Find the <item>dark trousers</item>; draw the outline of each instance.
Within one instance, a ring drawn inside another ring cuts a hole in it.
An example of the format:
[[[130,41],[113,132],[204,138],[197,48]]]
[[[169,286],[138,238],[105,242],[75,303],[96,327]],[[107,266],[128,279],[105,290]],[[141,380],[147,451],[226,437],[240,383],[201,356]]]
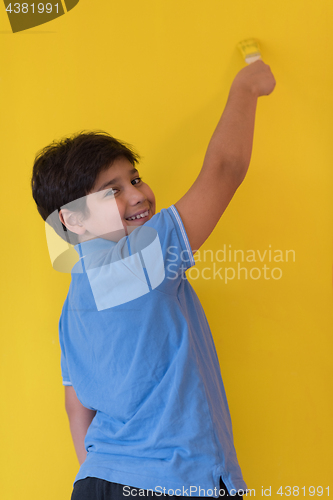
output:
[[[74,487],[71,498],[71,500],[149,500],[150,497],[154,497],[154,500],[183,500],[213,498],[208,496],[203,497],[168,495],[143,490],[139,491],[141,488],[127,487],[126,486],[125,495],[123,490],[124,485],[114,483],[101,479],[93,477],[87,477],[87,478],[76,481]],[[225,485],[220,477],[220,497],[227,496],[242,500],[243,496],[238,494],[233,495],[229,495]],[[142,491],[145,491],[145,495],[143,495]]]

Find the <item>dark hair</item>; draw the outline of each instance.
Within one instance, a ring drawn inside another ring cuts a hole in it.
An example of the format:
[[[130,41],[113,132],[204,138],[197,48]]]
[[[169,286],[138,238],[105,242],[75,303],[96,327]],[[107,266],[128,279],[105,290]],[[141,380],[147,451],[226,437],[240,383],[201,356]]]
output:
[[[97,131],[93,132],[81,132],[70,137],[55,141],[37,153],[34,163],[31,181],[32,193],[41,217],[45,220],[55,211],[59,211],[61,207],[75,200],[79,201],[75,209],[87,214],[87,209],[84,198],[92,189],[99,173],[107,168],[119,157],[125,157],[133,166],[140,161],[140,156],[134,152],[131,146],[114,138],[106,132]],[[57,213],[57,217],[52,217],[48,221],[53,228],[65,241],[69,241],[66,231],[70,234],[70,239],[74,244],[78,242],[78,236],[67,229],[61,222]]]

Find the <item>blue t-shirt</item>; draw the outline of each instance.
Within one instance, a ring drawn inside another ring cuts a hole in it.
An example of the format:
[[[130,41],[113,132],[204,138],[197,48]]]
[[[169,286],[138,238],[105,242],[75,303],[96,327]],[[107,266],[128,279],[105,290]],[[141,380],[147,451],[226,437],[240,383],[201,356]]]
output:
[[[59,320],[59,334],[61,349],[61,368],[64,385],[72,385],[82,405],[97,412],[88,429],[85,440],[87,456],[74,481],[90,476],[143,489],[167,492],[185,496],[190,493],[194,496],[218,496],[220,475],[228,490],[246,489],[233,444],[232,426],[217,355],[209,326],[199,299],[186,277],[185,271],[195,264],[189,241],[178,212],[174,205],[162,210],[117,243],[101,238],[86,241],[75,246],[81,258],[72,270],[70,287]]]

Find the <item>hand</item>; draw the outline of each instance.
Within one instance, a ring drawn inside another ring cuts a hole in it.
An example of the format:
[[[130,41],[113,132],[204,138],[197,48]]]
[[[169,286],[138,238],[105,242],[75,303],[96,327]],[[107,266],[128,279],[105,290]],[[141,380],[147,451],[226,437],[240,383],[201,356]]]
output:
[[[274,90],[276,83],[274,77],[270,69],[270,67],[261,60],[258,60],[241,69],[237,74],[231,86],[235,88],[239,88],[252,92],[257,98],[264,95],[268,95]]]

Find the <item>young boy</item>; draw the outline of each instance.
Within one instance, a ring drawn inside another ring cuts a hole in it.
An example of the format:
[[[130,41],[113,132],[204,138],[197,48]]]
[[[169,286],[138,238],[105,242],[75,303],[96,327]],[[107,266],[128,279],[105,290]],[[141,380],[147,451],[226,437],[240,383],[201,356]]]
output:
[[[74,243],[81,260],[72,268],[72,279],[59,322],[62,378],[65,389],[65,404],[75,448],[81,466],[75,479],[72,500],[94,500],[140,496],[230,496],[241,497],[246,489],[233,444],[232,427],[217,356],[208,323],[198,298],[186,277],[185,271],[195,264],[193,256],[212,232],[246,174],[251,157],[257,97],[273,92],[275,81],[269,67],[261,60],[242,69],[233,80],[225,109],[209,144],[201,171],[187,193],[173,205],[155,214],[155,195],[137,174],[138,156],[129,147],[106,134],[98,133],[81,134],[45,148],[36,158],[32,178],[33,195],[40,213],[45,221],[55,211],[59,212],[54,228],[61,237]]]

